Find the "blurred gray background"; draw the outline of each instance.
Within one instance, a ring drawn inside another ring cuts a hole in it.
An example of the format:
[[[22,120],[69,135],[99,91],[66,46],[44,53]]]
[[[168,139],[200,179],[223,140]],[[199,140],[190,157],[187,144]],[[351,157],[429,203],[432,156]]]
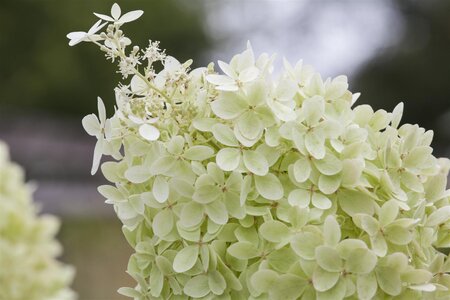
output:
[[[220,59],[226,61],[246,47],[246,41],[250,40],[256,53],[266,52],[278,54],[278,64],[284,56],[293,63],[300,59],[314,66],[324,77],[348,74],[351,91],[362,92],[359,103],[369,103],[376,108],[390,110],[400,101],[406,102],[403,122],[416,123],[435,132],[434,146],[436,156],[450,157],[450,1],[442,0],[415,1],[359,0],[348,1],[226,0],[217,1],[199,0],[128,0],[118,2],[124,10],[142,9],[146,12],[138,21],[125,25],[124,29],[137,45],[146,46],[148,39],[160,40],[162,48],[181,61],[193,58],[195,67]],[[114,292],[119,287],[132,282],[124,272],[131,249],[126,244],[112,210],[96,192],[96,186],[104,182],[100,175],[89,176],[95,139],[88,136],[81,127],[81,117],[96,111],[96,96],[102,96],[111,115],[114,101],[113,89],[120,78],[115,72],[115,66],[105,60],[102,53],[93,45],[83,44],[70,48],[65,37],[68,32],[88,29],[96,20],[91,12],[108,13],[114,1],[66,0],[1,0],[0,6],[0,138],[10,144],[12,158],[26,168],[28,179],[38,183],[35,197],[44,211],[62,216],[63,226],[59,236],[65,247],[64,260],[76,265],[78,272],[74,285],[82,300],[100,300],[123,299]]]

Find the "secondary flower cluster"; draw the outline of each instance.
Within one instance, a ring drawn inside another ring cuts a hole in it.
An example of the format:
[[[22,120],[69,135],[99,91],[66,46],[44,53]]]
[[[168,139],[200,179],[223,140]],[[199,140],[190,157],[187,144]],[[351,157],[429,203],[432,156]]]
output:
[[[350,93],[345,75],[325,80],[310,67],[299,62],[294,67],[287,62],[278,76],[273,71],[273,56],[264,54],[256,58],[250,45],[228,63],[218,61],[222,74],[217,74],[212,63],[206,68],[190,70],[191,61],[182,63],[160,51],[158,43],[152,42],[146,50],[139,50],[120,30],[126,16],[139,17],[143,12],[137,10],[120,17],[120,9],[114,4],[111,17],[97,15],[109,25],[98,23],[81,40],[96,43],[109,59],[117,62],[124,81],[116,89],[115,114],[108,120],[102,100],[98,100],[99,116],[89,115],[82,120],[86,131],[98,139],[94,154],[93,173],[97,170],[102,155],[109,155],[117,160],[101,164],[102,173],[113,185],[99,186],[99,191],[114,208],[123,225],[123,232],[135,251],[129,261],[128,272],[138,282],[135,288],[121,288],[118,292],[137,299],[448,299],[450,286],[450,259],[436,249],[450,247],[450,217],[449,192],[446,188],[449,160],[435,158],[430,147],[433,133],[415,125],[399,125],[403,108],[401,103],[392,112],[374,111],[367,105],[352,107],[359,95]],[[94,33],[105,26],[106,32]]]
[[[69,289],[74,273],[73,267],[60,264],[55,258],[61,253],[61,246],[54,238],[59,226],[59,220],[51,215],[37,216],[36,208],[32,201],[32,187],[25,184],[23,170],[17,165],[9,161],[9,154],[6,145],[0,141],[0,299],[17,300],[40,300],[44,299],[53,300],[71,300],[76,298],[74,293]]]

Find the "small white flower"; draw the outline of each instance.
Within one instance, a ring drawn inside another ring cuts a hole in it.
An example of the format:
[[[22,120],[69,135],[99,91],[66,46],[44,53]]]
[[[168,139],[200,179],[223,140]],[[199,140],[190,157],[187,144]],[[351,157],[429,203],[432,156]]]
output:
[[[158,139],[160,135],[160,134],[159,130],[154,126],[150,124],[152,124],[158,121],[158,118],[140,118],[130,114],[128,117],[129,120],[138,125],[139,125],[139,132],[142,137],[150,141],[154,141]]]
[[[101,19],[106,21],[108,22],[112,22],[115,24],[122,24],[134,21],[143,15],[143,11],[141,10],[136,10],[128,12],[123,15],[121,14],[121,10],[120,6],[116,3],[114,3],[111,9],[111,16],[103,15],[105,14],[94,13],[94,15]]]
[[[95,34],[107,24],[108,23],[100,23],[103,21],[99,20],[86,32],[78,31],[67,34],[67,38],[70,39],[69,44],[69,46],[73,46],[83,41],[96,41],[101,40],[101,36]]]
[[[255,61],[253,51],[249,43],[246,50],[240,54],[234,56],[229,65],[222,61],[218,61],[219,66],[226,75],[221,75],[213,74],[206,76],[206,80],[212,84],[216,85],[216,90],[231,91],[238,91],[240,87],[247,83],[254,81],[260,74],[260,70],[255,66]]]
[[[98,110],[99,114],[98,118],[95,114],[90,114],[86,116],[82,119],[82,124],[84,128],[89,135],[97,137],[97,142],[95,146],[93,158],[93,163],[91,171],[91,175],[95,174],[99,166],[102,155],[103,154],[106,142],[105,139],[105,127],[107,123],[106,116],[106,112],[104,104],[101,98],[98,96]]]

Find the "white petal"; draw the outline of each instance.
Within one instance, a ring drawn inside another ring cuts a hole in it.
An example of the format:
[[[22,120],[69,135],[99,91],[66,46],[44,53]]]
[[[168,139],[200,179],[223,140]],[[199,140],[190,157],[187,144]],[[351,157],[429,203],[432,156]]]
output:
[[[219,66],[225,74],[231,78],[237,78],[238,76],[234,70],[230,67],[230,65],[224,62],[219,60],[218,62]]]
[[[255,67],[251,67],[244,69],[239,75],[239,80],[244,83],[253,81],[254,80],[258,77],[259,73],[259,69],[258,69]]]
[[[206,76],[206,80],[210,83],[216,85],[231,85],[235,84],[235,81],[231,78],[227,76],[223,75],[219,75],[213,74],[212,75],[208,75]]]
[[[94,34],[106,25],[108,23],[105,23],[101,24],[101,22],[103,21],[99,20],[89,29],[87,34],[89,35],[93,35]]]
[[[101,131],[101,129],[99,121],[96,115],[94,114],[89,114],[82,119],[82,123],[83,127],[88,134],[92,136],[95,136],[100,135]]]
[[[114,23],[121,24],[131,22],[139,18],[143,15],[144,12],[141,10],[135,10],[124,14],[119,20]]]
[[[239,88],[238,88],[237,84],[229,84],[227,85],[221,85],[216,87],[216,90],[227,91],[238,91]]]
[[[120,6],[116,3],[115,2],[112,6],[111,11],[111,16],[116,20],[120,17],[121,13],[121,11]]]
[[[131,80],[130,85],[131,90],[132,92],[137,94],[141,94],[147,90],[148,88],[147,83],[140,77],[136,75],[134,75]]]
[[[154,141],[158,139],[160,135],[160,134],[159,130],[155,127],[151,125],[147,124],[144,124],[140,126],[139,131],[140,135],[144,138],[150,141]]]
[[[95,146],[93,157],[93,163],[91,171],[91,175],[94,175],[97,171],[100,164],[101,159],[103,150],[104,139],[102,138],[100,138],[97,142]]]
[[[68,34],[67,33],[67,38],[69,38],[70,39],[69,44],[69,46],[73,46],[81,42],[87,35],[87,33],[85,32],[72,32]]]
[[[114,22],[115,20],[109,16],[103,14],[95,13],[94,14],[94,15],[103,20],[110,22]]]
[[[232,171],[236,169],[239,165],[241,158],[240,150],[235,148],[223,148],[217,153],[216,158],[216,162],[217,164],[222,170],[227,171]]]
[[[98,106],[99,118],[100,124],[104,124],[106,120],[106,111],[105,106],[101,98],[99,97],[97,98],[98,102]]]

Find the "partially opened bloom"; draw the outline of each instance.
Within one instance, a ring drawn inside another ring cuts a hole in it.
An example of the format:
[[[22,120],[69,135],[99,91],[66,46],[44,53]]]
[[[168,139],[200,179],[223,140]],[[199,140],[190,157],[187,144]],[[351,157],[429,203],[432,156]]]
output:
[[[71,39],[70,40],[68,45],[73,46],[83,41],[96,41],[101,40],[101,36],[95,34],[104,27],[107,23],[103,23],[101,22],[103,21],[99,20],[86,32],[78,31],[67,34],[67,38]]]
[[[128,273],[138,282],[134,288],[120,288],[119,293],[137,299],[305,299],[448,299],[450,292],[448,273],[449,258],[437,249],[450,247],[450,193],[446,188],[450,160],[434,158],[431,147],[432,133],[416,125],[400,125],[403,103],[390,112],[382,110],[375,111],[368,105],[353,106],[360,93],[350,93],[346,76],[324,79],[310,67],[300,62],[292,66],[286,60],[277,77],[273,71],[273,57],[266,54],[256,57],[250,46],[227,63],[219,61],[220,74],[211,65],[190,71],[191,60],[183,63],[161,51],[155,41],[140,55],[137,47],[124,42],[120,10],[114,5],[112,17],[98,16],[112,23],[107,29],[102,48],[113,61],[119,60],[119,71],[125,79],[116,90],[116,110],[111,119],[89,117],[88,133],[113,146],[108,148],[96,147],[102,154],[111,155],[117,160],[103,163],[100,169],[111,184],[99,187],[100,192],[114,208],[123,225],[123,232],[135,251],[128,264]],[[163,64],[163,70],[155,71],[154,62]],[[107,135],[108,123],[114,124],[112,134]]]

